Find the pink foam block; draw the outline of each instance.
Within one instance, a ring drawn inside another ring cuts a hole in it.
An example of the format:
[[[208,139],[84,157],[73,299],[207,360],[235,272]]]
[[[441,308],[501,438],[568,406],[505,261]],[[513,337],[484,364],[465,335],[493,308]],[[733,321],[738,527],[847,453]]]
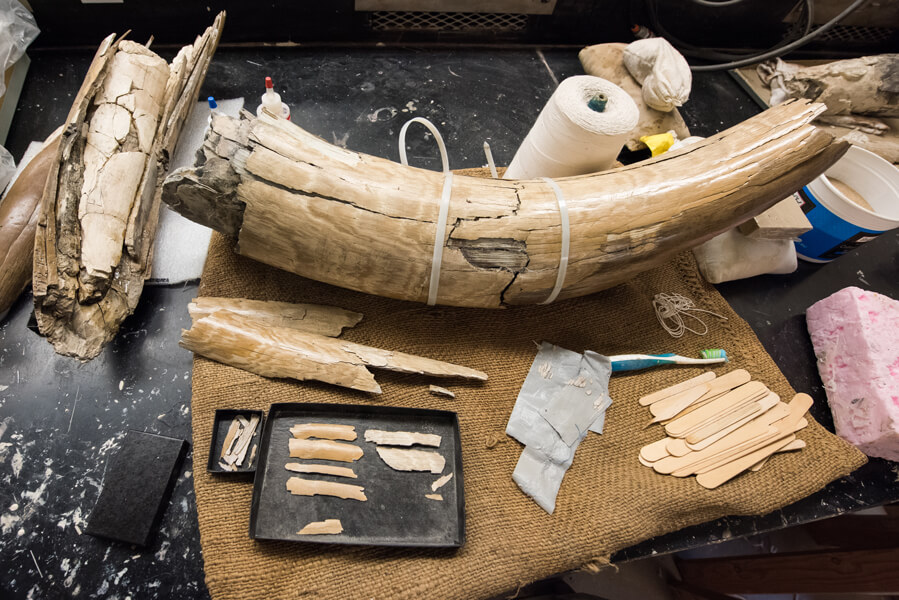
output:
[[[837,434],[870,456],[899,460],[899,302],[882,295],[853,287],[848,287],[814,304],[807,310],[807,324],[818,361],[818,367],[830,405]]]

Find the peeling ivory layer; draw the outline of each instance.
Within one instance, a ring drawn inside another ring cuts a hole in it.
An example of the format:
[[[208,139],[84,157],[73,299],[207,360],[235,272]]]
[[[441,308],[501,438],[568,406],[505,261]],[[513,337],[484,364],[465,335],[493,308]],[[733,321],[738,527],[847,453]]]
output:
[[[449,398],[455,398],[455,393],[448,389],[443,387],[431,384],[429,387],[429,391],[432,395],[448,397]]]
[[[354,471],[350,467],[345,467],[326,465],[291,463],[286,463],[285,468],[289,471],[307,474],[322,474],[353,478],[358,478]]]
[[[415,432],[371,430],[366,430],[364,434],[364,438],[366,442],[373,442],[378,445],[399,446],[408,446],[417,445],[439,447],[441,440],[441,436],[434,434],[427,434]]]
[[[363,450],[359,446],[330,440],[308,440],[291,438],[289,442],[290,457],[305,459],[315,459],[332,460],[344,462],[354,462],[363,456]]]
[[[288,377],[302,381],[315,380],[373,393],[380,393],[381,389],[368,367],[408,373],[445,377],[458,377],[477,380],[487,380],[487,374],[470,368],[414,355],[371,347],[302,331],[293,328],[272,326],[251,317],[225,310],[219,310],[207,316],[196,320],[190,330],[183,330],[180,345],[195,353],[219,362],[267,377]]]
[[[443,501],[443,496],[440,494],[425,494],[425,498],[436,501]]]
[[[440,488],[446,484],[453,476],[453,473],[451,472],[439,478],[432,483],[431,486],[432,491],[436,492]]]
[[[342,524],[339,519],[325,519],[327,520],[309,523],[296,533],[299,535],[339,534],[343,532]]]
[[[354,441],[357,437],[354,426],[349,425],[310,423],[296,424],[289,429],[294,438],[300,439],[315,438],[320,438],[332,440],[337,440]]]
[[[225,310],[248,317],[270,326],[291,328],[310,333],[332,337],[340,336],[344,328],[352,328],[364,318],[362,314],[332,306],[311,304],[253,300],[240,298],[197,297],[187,307],[193,323],[220,310]]]
[[[355,485],[323,481],[302,479],[298,477],[290,477],[286,484],[286,488],[291,494],[298,495],[311,496],[320,495],[333,496],[345,499],[352,499],[360,501],[368,501],[363,487]]]
[[[435,474],[442,473],[445,465],[445,458],[437,452],[405,449],[388,448],[378,447],[377,452],[384,462],[394,470],[403,471],[428,471]]]
[[[513,473],[513,479],[519,487],[549,513],[554,511],[556,497],[565,473],[572,462],[576,449],[589,431],[602,432],[605,412],[612,402],[607,390],[612,367],[607,357],[588,351],[583,355],[543,342],[520,391],[505,432],[526,446]]]

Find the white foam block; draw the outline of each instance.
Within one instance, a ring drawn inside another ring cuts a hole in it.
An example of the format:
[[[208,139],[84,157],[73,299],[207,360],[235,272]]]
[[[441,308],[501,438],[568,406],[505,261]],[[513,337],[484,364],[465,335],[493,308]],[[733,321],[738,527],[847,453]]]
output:
[[[205,261],[212,230],[189,220],[171,210],[164,203],[160,208],[160,215],[156,238],[151,278],[146,281],[148,285],[166,285],[182,283],[200,278]],[[183,127],[170,167],[170,171],[195,164],[196,152],[202,147],[208,125],[209,112],[208,103],[204,101],[197,104]],[[218,101],[218,112],[231,116],[237,117],[244,104],[243,98]]]

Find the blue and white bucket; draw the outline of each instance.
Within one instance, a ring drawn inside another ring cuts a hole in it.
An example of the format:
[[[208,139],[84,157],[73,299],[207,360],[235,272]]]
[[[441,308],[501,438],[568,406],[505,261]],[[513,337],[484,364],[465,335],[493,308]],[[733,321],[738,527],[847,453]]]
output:
[[[884,159],[857,146],[851,146],[847,153],[824,174],[801,189],[795,196],[814,229],[802,235],[796,243],[796,250],[799,257],[806,261],[822,263],[832,260],[889,230],[899,227],[899,169]],[[870,206],[872,211],[854,202],[835,187],[828,177],[837,179],[856,191]]]

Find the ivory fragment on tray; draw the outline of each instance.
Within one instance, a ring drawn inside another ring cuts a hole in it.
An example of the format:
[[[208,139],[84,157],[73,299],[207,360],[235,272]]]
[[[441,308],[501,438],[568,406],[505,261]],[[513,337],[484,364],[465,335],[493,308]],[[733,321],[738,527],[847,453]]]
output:
[[[377,447],[377,452],[384,462],[394,470],[403,471],[428,471],[435,474],[439,474],[443,471],[445,464],[445,460],[443,456],[436,452],[430,451]]]
[[[364,436],[366,442],[373,442],[378,445],[399,446],[404,446],[421,445],[426,446],[439,447],[441,440],[441,436],[434,434],[428,434],[416,432],[393,431],[371,430],[366,430]]]
[[[322,474],[353,478],[357,478],[357,476],[351,468],[345,467],[327,465],[292,463],[287,463],[285,466],[286,469],[293,472],[309,474]]]
[[[363,450],[358,446],[351,444],[328,440],[312,440],[291,438],[289,442],[290,456],[295,458],[332,460],[344,462],[354,462],[363,456]]]
[[[443,496],[440,494],[425,494],[425,498],[436,501],[443,501]]]
[[[443,486],[453,477],[453,473],[451,472],[439,478],[432,483],[431,486],[432,491],[435,492]]]
[[[298,477],[290,477],[286,484],[286,488],[291,494],[298,495],[311,496],[320,495],[333,496],[345,499],[352,499],[360,501],[368,501],[363,487],[355,485],[323,481],[302,479]]]
[[[291,426],[290,431],[294,438],[300,439],[315,438],[334,440],[354,441],[357,437],[354,426],[337,424],[305,423]]]
[[[488,375],[474,369],[408,354],[375,348],[283,327],[270,326],[248,317],[225,310],[220,310],[208,316],[197,320],[189,330],[183,330],[180,344],[189,350],[211,359],[267,377],[287,377],[299,380],[317,380],[367,392],[380,393],[380,388],[367,366],[401,372],[446,377],[459,377],[477,380],[486,380]]]
[[[342,525],[339,519],[327,519],[323,521],[310,522],[296,533],[299,535],[340,534],[343,530]]]
[[[193,322],[210,315],[218,310],[227,310],[271,326],[291,328],[311,333],[332,337],[338,337],[344,329],[357,325],[363,318],[362,314],[336,307],[323,305],[253,300],[242,298],[225,298],[202,296],[193,300],[187,307]]]

